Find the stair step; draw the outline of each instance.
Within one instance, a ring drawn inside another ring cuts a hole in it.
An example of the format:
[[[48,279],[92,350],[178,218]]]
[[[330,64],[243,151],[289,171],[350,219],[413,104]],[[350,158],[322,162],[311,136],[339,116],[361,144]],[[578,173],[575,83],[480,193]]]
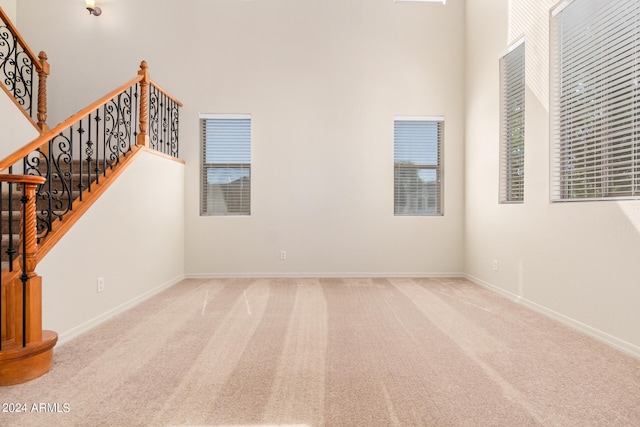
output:
[[[10,223],[12,226],[12,230],[14,233],[19,231],[20,223],[20,212],[16,210],[10,213],[8,210],[3,210],[0,214],[1,222],[1,226],[0,233],[4,234],[7,233],[9,229],[8,226]]]
[[[10,243],[9,235],[2,234],[0,242],[0,259],[3,264],[6,263],[8,264],[9,258],[7,251],[10,247],[9,243]],[[20,236],[21,235],[17,234],[12,236],[13,246],[12,247],[15,252],[14,255],[14,260],[20,252]]]
[[[82,192],[92,187],[96,181],[103,178],[103,170],[112,168],[114,166],[105,165],[103,160],[99,160],[98,167],[99,171],[96,177],[96,162],[92,161],[89,165],[85,160],[75,160],[70,163],[62,163],[52,170],[53,177],[40,188],[46,192],[50,192],[53,199],[54,208],[59,207],[58,202],[66,208],[70,201],[78,200]],[[0,269],[3,270],[8,267],[9,256],[7,252],[11,240],[15,249],[14,260],[20,251],[20,234],[21,225],[20,216],[22,192],[20,185],[13,185],[10,198],[9,194],[9,185],[2,185],[0,192]],[[48,210],[50,200],[39,197],[36,201],[36,209],[38,213]],[[53,218],[57,219],[59,215],[66,214],[68,210],[53,211]],[[42,162],[39,170],[43,177],[47,171],[46,163]],[[11,225],[12,236],[9,233],[9,225]],[[11,204],[12,212],[9,211],[9,204]],[[70,186],[71,191],[65,190]],[[70,176],[64,175],[71,172]]]
[[[61,191],[61,189],[53,188],[50,190],[55,198],[63,198],[68,199],[68,191]],[[11,197],[14,207],[19,206],[21,202],[22,193],[17,192],[13,192]],[[9,193],[3,192],[1,196],[3,210],[8,207],[9,197]],[[81,195],[81,191],[77,189],[73,189],[71,192],[73,200]],[[43,200],[41,198],[37,200],[40,202]]]

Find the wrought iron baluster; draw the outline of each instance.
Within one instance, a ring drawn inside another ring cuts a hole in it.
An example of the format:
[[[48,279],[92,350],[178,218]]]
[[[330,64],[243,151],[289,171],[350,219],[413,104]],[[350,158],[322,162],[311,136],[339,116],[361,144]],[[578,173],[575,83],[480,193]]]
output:
[[[23,66],[21,69],[21,79],[25,91],[24,95],[28,102],[28,106],[27,110],[30,117],[33,117],[33,71],[34,66],[32,60],[25,51],[22,51],[22,55],[24,55]]]
[[[164,94],[159,91],[158,98],[159,107],[158,122],[158,143],[157,150],[164,153],[164,142],[163,138],[164,122]]]
[[[27,283],[29,278],[27,272],[27,220],[26,222],[27,214],[27,203],[29,200],[27,197],[27,184],[22,182],[22,193],[21,202],[22,206],[21,210],[22,234],[22,274],[19,276],[22,283],[22,346],[26,348],[27,338],[26,327],[27,309]]]
[[[66,213],[72,209],[72,187],[70,187],[70,179],[65,178],[69,176],[69,172],[64,172],[64,163],[68,164],[68,171],[72,170],[71,160],[73,157],[73,126],[68,128],[68,136],[65,136],[62,132],[48,142],[49,150],[45,158],[47,167],[45,177],[47,182],[41,188],[38,193],[38,197],[45,200],[47,205],[47,209],[39,213],[39,221],[45,222],[45,227],[38,227],[41,233],[38,237],[42,238],[51,231],[53,222],[56,218],[61,219]],[[36,167],[29,165],[29,159],[27,158],[25,163],[29,166],[26,173],[34,172],[38,175],[43,175],[37,168],[40,163],[39,159],[32,160]],[[60,189],[55,188],[54,184],[57,179]],[[39,149],[37,154],[43,154]]]
[[[94,183],[99,185],[101,176],[106,176],[107,168],[112,169],[121,162],[121,157],[131,152],[134,144],[146,145],[165,154],[178,156],[178,111],[179,103],[149,80],[147,75],[147,91],[144,95],[145,79],[121,91],[69,126],[61,130],[33,153],[24,157],[24,173],[46,177],[45,183],[38,186],[36,219],[38,242],[52,230],[56,219],[62,219],[73,207],[74,197],[84,201],[84,190],[92,191]],[[29,80],[28,66],[20,75],[20,65],[32,66],[27,60],[22,61],[16,52],[16,42],[10,38],[5,42],[0,26],[0,76],[4,69],[17,76],[16,81]],[[18,254],[15,232],[10,225],[14,216],[10,216],[7,234],[11,234],[7,247],[7,254],[12,262]],[[9,185],[11,196],[3,203],[15,205],[13,187]],[[4,58],[2,49],[6,47],[12,52],[10,58]],[[21,93],[22,87],[12,87],[13,93]],[[142,64],[142,74],[148,73]],[[142,118],[144,109],[146,117]]]
[[[48,232],[50,220],[47,216],[48,215],[47,206],[49,199],[46,182],[44,184],[38,185],[35,196],[36,202],[36,212],[38,208],[37,201],[44,201],[45,206],[36,214],[38,242]],[[43,176],[41,169],[43,159],[47,170],[44,176],[47,177],[48,171],[50,168],[50,160],[49,156],[45,156],[40,148],[26,156],[23,160],[23,170],[26,175]],[[52,140],[48,141],[49,155],[51,152]],[[42,208],[42,203],[40,205]]]
[[[46,192],[48,208],[47,213],[47,229],[46,234],[51,231],[51,227],[53,220],[53,211],[52,188],[52,180],[53,158],[53,138],[49,143],[49,149],[47,158],[48,158],[46,175],[46,179],[47,193]]]
[[[85,153],[87,157],[87,172],[88,178],[86,186],[91,193],[94,180],[96,184],[99,182],[99,165],[98,163],[99,157],[98,153],[99,149],[97,144],[100,119],[99,109],[97,109],[87,117],[88,125],[88,139],[85,148]],[[94,165],[92,171],[92,163]]]
[[[82,200],[83,195],[82,195],[84,186],[83,179],[83,161],[82,157],[83,153],[82,148],[84,137],[85,131],[83,123],[83,119],[81,119],[77,130],[78,136],[78,155],[77,162],[78,168],[77,172],[78,178],[78,182],[77,187],[74,186],[74,176],[76,173],[75,166],[76,162],[76,158],[72,155],[70,161],[70,182],[69,187],[71,190],[70,200],[72,201],[71,206],[73,203],[73,189],[76,187],[79,191],[79,200]]]
[[[69,151],[66,156],[63,157],[63,161],[68,164],[68,172],[63,172],[63,177],[62,181],[65,182],[65,177],[69,177],[68,185],[67,186],[68,192],[68,196],[67,211],[72,210],[73,202],[73,193],[72,178],[73,172],[74,148],[74,136],[73,129],[70,129],[69,134]],[[77,132],[81,134],[83,131],[82,124],[81,120],[78,125],[78,129]],[[59,218],[62,219],[62,214]]]
[[[124,127],[124,115],[122,111],[122,93],[118,97],[117,108],[118,114],[118,118],[117,123],[116,154],[114,163],[118,165],[121,153],[121,140],[123,137],[122,131],[122,127]]]
[[[102,143],[103,154],[102,165],[102,172],[106,174],[107,164],[107,145],[108,133],[107,124],[109,120],[107,110],[107,103],[102,107],[103,113],[103,129],[102,136],[103,134]]]
[[[179,155],[179,135],[178,131],[179,125],[179,107],[177,103],[173,102],[172,105],[173,105],[172,128],[173,133],[172,137],[172,141],[173,145],[171,154],[176,157],[180,156]]]
[[[13,94],[14,98],[18,99],[17,92],[18,81],[17,64],[17,48],[18,44],[17,41],[17,37],[16,39],[14,35],[13,58],[13,64],[14,68],[13,75]]]
[[[158,150],[159,128],[158,118],[159,116],[159,101],[158,92],[154,85],[150,85],[151,90],[149,92],[149,120],[150,124],[149,128],[151,148]]]
[[[129,90],[127,97],[128,99],[128,106],[127,110],[128,114],[128,120],[127,129],[128,135],[126,147],[126,153],[130,153],[132,149],[132,138],[135,138],[134,133],[137,122],[135,119],[134,110],[134,98],[133,93],[134,89],[132,86]]]
[[[134,108],[134,116],[132,119],[132,126],[134,138],[134,146],[137,142],[138,136],[138,129],[139,129],[137,125],[140,119],[139,106],[139,91],[140,83],[135,84],[134,100],[133,98]]]
[[[94,173],[95,171],[95,180],[96,184],[99,184],[100,174],[100,148],[99,144],[100,138],[100,127],[103,120],[100,114],[100,108],[97,108],[95,112],[95,129],[94,136],[93,147],[95,147],[95,156],[94,160],[95,166]],[[104,141],[104,134],[103,139]]]
[[[125,109],[124,113],[125,121],[125,134],[123,138],[122,144],[123,156],[126,156],[130,150],[131,144],[132,127],[131,129],[132,121],[132,109],[131,104],[132,100],[131,96],[131,92],[125,92]]]
[[[98,138],[98,130],[100,122],[100,116],[99,109],[97,109],[88,115],[87,119],[88,125],[87,140],[84,151],[87,162],[87,173],[88,179],[85,186],[88,190],[88,192],[92,192],[92,185],[94,181],[98,184],[99,176],[99,163],[98,165],[99,157],[98,153],[99,149],[97,144]]]
[[[117,121],[115,116],[114,118],[114,109],[113,104],[114,100],[112,98],[105,106],[105,125],[105,138],[103,146],[105,159],[104,164],[104,172],[106,175],[106,169],[111,166],[112,159],[113,155],[112,146],[112,140],[116,131],[116,125]]]
[[[172,105],[173,101],[169,97],[168,95],[165,95],[167,104],[165,115],[165,122],[166,120],[165,127],[165,154],[171,154],[171,117]]]
[[[165,109],[167,98],[163,92],[160,97],[160,134],[159,147],[159,151],[166,154],[166,149],[165,145],[166,137],[165,133],[166,131],[166,109]]]
[[[13,31],[10,24],[0,21],[0,33],[0,72],[2,75],[2,82],[9,92],[23,109],[31,116],[33,111],[33,101],[32,97],[33,85],[33,80],[31,76],[33,75],[34,62],[27,51],[23,49],[19,42],[19,38]]]

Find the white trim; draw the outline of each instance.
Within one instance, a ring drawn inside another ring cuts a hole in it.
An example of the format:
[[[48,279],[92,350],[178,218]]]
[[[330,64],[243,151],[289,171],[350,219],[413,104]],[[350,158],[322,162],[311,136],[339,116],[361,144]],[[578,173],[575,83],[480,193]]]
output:
[[[58,346],[63,345],[68,342],[103,323],[108,320],[126,311],[148,299],[178,283],[184,279],[185,275],[181,275],[156,287],[151,289],[132,299],[77,326],[60,334],[57,343]]]
[[[200,119],[251,119],[251,114],[222,114],[200,113],[199,116]]]
[[[502,52],[499,55],[499,59],[501,59],[506,56],[525,42],[525,37],[526,36],[522,35],[508,47]]]
[[[446,4],[446,0],[394,0],[394,3],[411,2],[433,3],[439,3],[444,5]]]
[[[444,122],[445,120],[444,116],[395,116],[393,121],[431,121]]]
[[[552,18],[557,16],[560,13],[574,1],[575,0],[563,0],[558,3],[550,10],[550,14]]]
[[[305,273],[301,272],[281,273],[230,273],[196,273],[186,274],[184,279],[220,279],[243,278],[264,278],[268,279],[281,278],[459,278],[464,277],[464,273],[424,273],[400,273],[396,272],[392,273],[369,272],[365,273],[348,272],[334,273]]]
[[[476,284],[525,306],[537,312],[585,334],[616,349],[621,351],[634,357],[640,359],[640,347],[616,337],[610,334],[590,326],[579,321],[550,309],[537,303],[522,297],[469,274],[464,274],[464,277]]]

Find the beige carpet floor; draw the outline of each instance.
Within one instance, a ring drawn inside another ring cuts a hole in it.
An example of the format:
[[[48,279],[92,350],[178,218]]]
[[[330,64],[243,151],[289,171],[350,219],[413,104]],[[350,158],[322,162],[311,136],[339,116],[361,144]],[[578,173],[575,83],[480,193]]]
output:
[[[0,388],[0,403],[25,405],[26,413],[0,412],[0,426],[499,426],[640,426],[640,361],[462,279],[389,279],[280,279],[186,280],[55,350],[53,371],[43,377],[23,385]]]

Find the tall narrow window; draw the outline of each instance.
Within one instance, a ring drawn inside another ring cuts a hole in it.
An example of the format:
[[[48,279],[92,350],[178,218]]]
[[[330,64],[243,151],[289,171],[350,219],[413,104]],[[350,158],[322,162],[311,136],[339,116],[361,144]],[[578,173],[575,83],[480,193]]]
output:
[[[551,13],[552,117],[552,200],[560,201],[635,198],[640,197],[640,2],[636,0],[575,0],[564,2]]]
[[[501,130],[500,153],[500,203],[522,203],[524,199],[524,174],[525,108],[525,49],[524,41],[522,40],[510,48],[508,52],[500,58],[501,80]]]
[[[394,123],[394,215],[415,216],[442,215],[443,211],[442,206],[442,152],[444,125],[443,118],[415,117],[396,117]]]
[[[251,117],[247,115],[200,115],[203,147],[202,162],[201,215],[250,215],[251,154]]]

